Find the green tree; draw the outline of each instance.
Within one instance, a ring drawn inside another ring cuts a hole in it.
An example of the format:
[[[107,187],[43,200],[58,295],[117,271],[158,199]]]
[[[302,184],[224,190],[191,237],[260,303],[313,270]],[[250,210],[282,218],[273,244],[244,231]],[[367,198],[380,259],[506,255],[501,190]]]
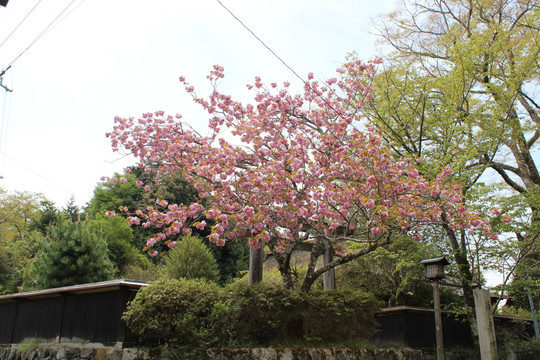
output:
[[[34,220],[31,225],[31,229],[41,231],[42,235],[46,235],[47,233],[48,226],[55,223],[57,219],[58,210],[55,205],[55,203],[46,199],[40,201],[38,216],[37,219]]]
[[[539,137],[538,127],[540,123],[537,85],[540,74],[538,56],[540,48],[539,26],[540,12],[535,1],[490,1],[431,0],[413,1],[404,0],[400,7],[377,24],[383,43],[391,49],[382,71],[373,81],[374,97],[364,109],[367,118],[382,132],[397,154],[422,158],[424,176],[437,173],[443,166],[451,165],[458,180],[464,184],[464,192],[469,204],[479,203],[481,212],[488,214],[491,207],[502,201],[507,207],[500,206],[501,215],[518,213],[514,209],[517,203],[526,202],[528,210],[519,220],[528,220],[528,227],[517,226],[511,229],[516,234],[515,260],[519,262],[529,255],[521,251],[536,238],[538,231],[538,217],[540,177],[533,152]],[[475,335],[472,288],[475,272],[474,262],[483,256],[470,248],[490,249],[489,239],[471,238],[466,232],[443,225],[441,232],[445,235],[459,270],[464,296],[469,308],[469,322]],[[485,196],[492,184],[482,184],[486,177],[482,175],[498,175],[517,202],[505,202],[501,196],[491,198],[497,202],[489,204],[474,196],[483,191]]]
[[[71,195],[68,201],[65,206],[62,210],[62,214],[70,220],[73,221],[78,221],[80,217],[81,213],[81,211],[80,207],[76,204],[75,199],[73,195]]]
[[[120,206],[130,209],[135,209],[141,201],[144,191],[141,187],[137,186],[136,182],[136,178],[134,174],[130,173],[128,174],[115,174],[114,179],[118,178],[122,180],[115,182],[101,182],[97,184],[94,190],[92,198],[88,204],[86,210],[92,219],[99,214],[105,214],[106,211],[118,211]]]
[[[336,272],[336,287],[342,289],[362,290],[374,294],[377,299],[383,301],[388,306],[408,305],[417,306],[426,306],[432,303],[432,286],[425,280],[423,267],[419,265],[419,261],[430,256],[433,251],[433,247],[421,242],[417,242],[407,237],[395,238],[391,245],[379,248],[367,255],[341,267]]]
[[[50,234],[39,244],[39,251],[33,262],[34,271],[37,275],[36,283],[39,288],[49,288],[107,280],[113,275],[113,265],[107,256],[107,246],[102,234],[90,231],[86,222],[67,222],[59,216],[56,225],[49,227]]]
[[[191,235],[185,235],[164,258],[163,271],[165,276],[170,279],[203,279],[215,282],[219,281],[219,271],[216,261],[211,252],[202,241],[199,237]]]
[[[30,271],[32,260],[37,250],[37,244],[43,235],[35,229],[34,224],[40,219],[40,202],[46,201],[42,195],[26,192],[15,192],[11,193],[1,188],[0,189],[0,250],[8,267],[6,272],[3,273],[1,285],[7,291],[11,292],[23,289],[33,282],[32,276]]]
[[[120,274],[124,274],[126,266],[131,265],[148,266],[149,262],[136,247],[132,244],[133,238],[133,230],[123,217],[116,217],[112,219],[106,217],[98,214],[96,219],[88,221],[89,229],[94,232],[101,233],[106,242],[108,251],[108,257]]]

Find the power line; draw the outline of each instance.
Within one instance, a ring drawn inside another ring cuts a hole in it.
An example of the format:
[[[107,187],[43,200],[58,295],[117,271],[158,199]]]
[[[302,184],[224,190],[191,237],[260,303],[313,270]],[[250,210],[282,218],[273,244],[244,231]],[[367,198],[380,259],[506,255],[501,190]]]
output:
[[[318,97],[328,106],[335,112],[338,117],[343,118],[343,117],[322,95],[319,91],[315,91],[312,87],[310,83],[306,81],[296,72],[280,57],[263,41],[249,28],[230,10],[219,0],[215,0],[234,18],[249,32],[269,51],[288,69],[299,79],[307,86],[313,91],[316,92]]]
[[[50,24],[46,26],[44,30],[31,42],[25,50],[24,50],[9,63],[7,67],[8,68],[12,65],[27,51],[39,40],[43,37],[45,33],[53,27],[57,21],[62,15],[76,0],[72,0],[55,18]]]
[[[0,154],[4,156],[20,166],[49,183],[54,186],[61,190],[70,195],[74,195],[74,192],[70,191],[67,189],[47,178],[32,169],[25,165],[21,163],[6,153],[0,150]]]
[[[0,45],[0,49],[5,43],[13,34],[21,25],[26,19],[40,3],[43,0],[39,0],[34,6],[27,14],[19,23],[15,28],[4,40]]]

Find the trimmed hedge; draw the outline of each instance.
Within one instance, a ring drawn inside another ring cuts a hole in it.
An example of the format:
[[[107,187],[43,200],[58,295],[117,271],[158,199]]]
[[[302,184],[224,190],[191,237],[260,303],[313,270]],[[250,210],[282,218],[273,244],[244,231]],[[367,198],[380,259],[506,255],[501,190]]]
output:
[[[170,342],[185,346],[208,346],[213,345],[213,327],[212,314],[214,305],[220,294],[220,289],[216,284],[201,280],[161,280],[138,291],[134,300],[130,302],[123,317],[130,331],[139,338],[140,343],[155,345]]]
[[[373,334],[376,326],[374,314],[378,309],[378,303],[372,295],[357,291],[317,291],[309,293],[298,293],[284,288],[278,285],[261,283],[250,285],[244,282],[238,282],[222,288],[214,284],[199,280],[162,280],[140,290],[135,298],[128,306],[123,318],[131,332],[138,337],[141,344],[152,345],[167,343],[181,347],[274,346],[286,344],[309,345],[314,343],[328,345],[345,342],[359,338],[366,338]]]

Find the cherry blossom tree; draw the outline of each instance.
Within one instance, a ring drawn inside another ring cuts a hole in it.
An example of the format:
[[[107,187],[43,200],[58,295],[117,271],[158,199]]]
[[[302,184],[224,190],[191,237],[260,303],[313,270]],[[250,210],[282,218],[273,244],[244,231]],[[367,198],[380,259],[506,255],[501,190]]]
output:
[[[431,181],[419,175],[416,166],[421,159],[395,159],[376,131],[362,123],[361,105],[371,97],[370,80],[374,74],[377,62],[352,61],[338,69],[336,77],[323,82],[315,80],[313,74],[309,74],[302,93],[293,94],[289,83],[265,85],[259,77],[248,88],[255,93],[253,103],[244,104],[217,90],[217,84],[224,76],[223,67],[215,66],[208,77],[214,89],[208,98],[199,97],[184,77],[179,78],[189,94],[210,114],[208,135],[203,136],[192,129],[180,116],[166,116],[162,111],[144,114],[140,119],[116,117],[113,131],[108,134],[114,150],[130,153],[138,159],[140,166],[156,175],[156,181],[180,169],[199,192],[201,200],[188,205],[172,204],[157,198],[156,206],[137,210],[128,219],[129,223],[156,227],[161,230],[147,241],[146,250],[150,256],[157,256],[160,249],[174,246],[176,235],[210,227],[210,240],[220,246],[233,239],[247,240],[252,248],[267,246],[275,258],[285,286],[292,288],[291,254],[303,244],[310,244],[311,253],[307,272],[300,287],[307,292],[315,280],[326,271],[370,252],[388,243],[398,234],[420,239],[427,227],[444,222],[450,227],[492,233],[488,223],[463,207],[460,185],[446,180],[451,171],[448,167]],[[317,267],[317,259],[327,246],[333,248],[335,256],[328,264]]]

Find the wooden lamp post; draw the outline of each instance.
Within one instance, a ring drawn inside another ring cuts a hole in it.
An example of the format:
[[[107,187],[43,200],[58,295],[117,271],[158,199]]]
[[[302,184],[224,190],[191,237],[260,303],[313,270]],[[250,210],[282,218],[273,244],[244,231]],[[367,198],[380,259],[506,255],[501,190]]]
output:
[[[440,257],[428,258],[419,262],[425,266],[425,277],[432,281],[433,287],[434,308],[435,318],[436,337],[437,353],[437,360],[445,360],[444,351],[442,324],[442,320],[440,303],[439,280],[445,278],[444,266],[449,264],[445,256],[438,256]]]

